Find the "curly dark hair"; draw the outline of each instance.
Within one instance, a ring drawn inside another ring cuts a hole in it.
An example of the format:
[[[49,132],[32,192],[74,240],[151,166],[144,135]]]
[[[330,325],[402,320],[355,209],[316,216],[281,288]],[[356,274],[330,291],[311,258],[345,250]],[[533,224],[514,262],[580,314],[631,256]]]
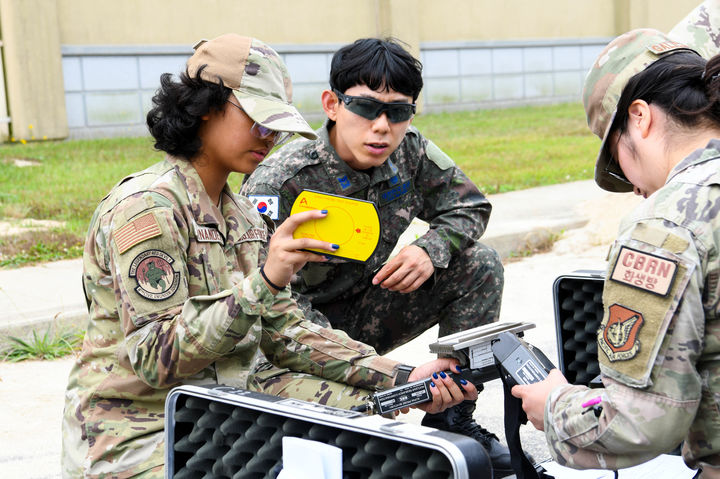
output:
[[[423,86],[421,62],[415,58],[395,39],[363,38],[356,41],[339,49],[333,56],[331,63],[330,82],[331,88],[344,93],[347,89],[357,85],[367,85],[371,90],[390,89],[411,97],[416,101]]]
[[[194,79],[190,77],[187,70],[179,75],[179,81],[175,81],[171,73],[163,73],[160,78],[160,86],[152,98],[153,108],[148,112],[146,121],[150,132],[155,140],[154,147],[169,154],[191,160],[199,154],[202,148],[202,142],[198,136],[198,131],[202,123],[202,117],[212,111],[223,110],[225,102],[231,93],[230,89],[224,86],[221,79],[216,83],[206,81],[199,78],[202,66]]]

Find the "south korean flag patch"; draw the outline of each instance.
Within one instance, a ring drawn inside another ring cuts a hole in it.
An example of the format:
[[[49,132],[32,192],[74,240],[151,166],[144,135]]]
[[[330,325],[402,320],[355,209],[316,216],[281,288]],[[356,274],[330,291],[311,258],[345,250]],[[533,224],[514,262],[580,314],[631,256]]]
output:
[[[273,220],[279,220],[279,196],[275,195],[249,195],[248,197],[259,213],[269,216]]]

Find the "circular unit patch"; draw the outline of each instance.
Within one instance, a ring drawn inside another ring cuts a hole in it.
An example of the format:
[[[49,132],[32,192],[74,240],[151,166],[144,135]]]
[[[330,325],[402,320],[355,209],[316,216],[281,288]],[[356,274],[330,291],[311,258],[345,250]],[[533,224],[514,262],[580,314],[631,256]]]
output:
[[[170,297],[178,290],[180,279],[180,274],[174,271],[171,265],[174,261],[172,257],[160,250],[147,250],[137,256],[130,265],[129,276],[135,279],[138,285],[135,289],[136,293],[149,300],[158,301],[164,300]]]

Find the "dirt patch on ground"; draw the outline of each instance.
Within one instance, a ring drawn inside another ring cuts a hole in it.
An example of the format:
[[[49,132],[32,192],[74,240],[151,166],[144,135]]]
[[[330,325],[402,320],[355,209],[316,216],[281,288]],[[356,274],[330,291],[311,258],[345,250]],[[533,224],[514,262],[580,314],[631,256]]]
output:
[[[644,198],[630,193],[608,193],[604,197],[583,203],[580,207],[582,212],[590,221],[582,228],[568,231],[554,244],[553,251],[560,254],[577,253],[589,247],[609,247],[616,238],[619,225],[623,217],[632,211]]]
[[[50,229],[63,227],[65,222],[46,220],[24,219],[25,220],[13,221],[0,221],[0,238],[5,237],[25,234],[40,231],[46,231]]]
[[[22,263],[31,264],[38,260],[43,261],[62,259],[68,256],[67,251],[76,250],[71,256],[78,255],[77,251],[82,249],[83,239],[77,235],[63,231],[42,229],[37,228],[30,231],[23,229],[19,231],[13,230],[13,233],[8,233],[9,229],[0,234],[0,264],[13,258],[23,258]]]

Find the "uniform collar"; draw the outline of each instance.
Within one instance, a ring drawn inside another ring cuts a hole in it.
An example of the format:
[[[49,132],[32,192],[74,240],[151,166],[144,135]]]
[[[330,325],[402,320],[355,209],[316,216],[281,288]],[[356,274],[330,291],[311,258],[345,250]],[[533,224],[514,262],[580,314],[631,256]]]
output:
[[[673,178],[692,167],[696,166],[711,160],[718,159],[720,156],[720,139],[711,139],[704,148],[697,149],[677,164],[671,171],[666,182],[667,185]]]
[[[341,159],[330,142],[329,135],[329,128],[335,127],[335,123],[327,119],[322,127],[316,131],[318,138],[315,142],[317,154],[329,177],[336,179],[334,185],[336,194],[349,195],[368,187],[388,180],[397,174],[398,170],[393,161],[395,157],[397,150],[381,165],[366,171],[357,171],[348,166],[346,162]],[[342,185],[350,185],[345,187]]]
[[[239,208],[232,192],[228,184],[224,185],[221,195],[221,203],[220,208],[213,202],[207,193],[200,177],[190,161],[168,155],[167,160],[176,170],[180,179],[184,183],[188,197],[188,206],[197,225],[202,226],[207,226],[216,228],[223,238],[227,239],[227,223],[231,217],[237,216]]]

